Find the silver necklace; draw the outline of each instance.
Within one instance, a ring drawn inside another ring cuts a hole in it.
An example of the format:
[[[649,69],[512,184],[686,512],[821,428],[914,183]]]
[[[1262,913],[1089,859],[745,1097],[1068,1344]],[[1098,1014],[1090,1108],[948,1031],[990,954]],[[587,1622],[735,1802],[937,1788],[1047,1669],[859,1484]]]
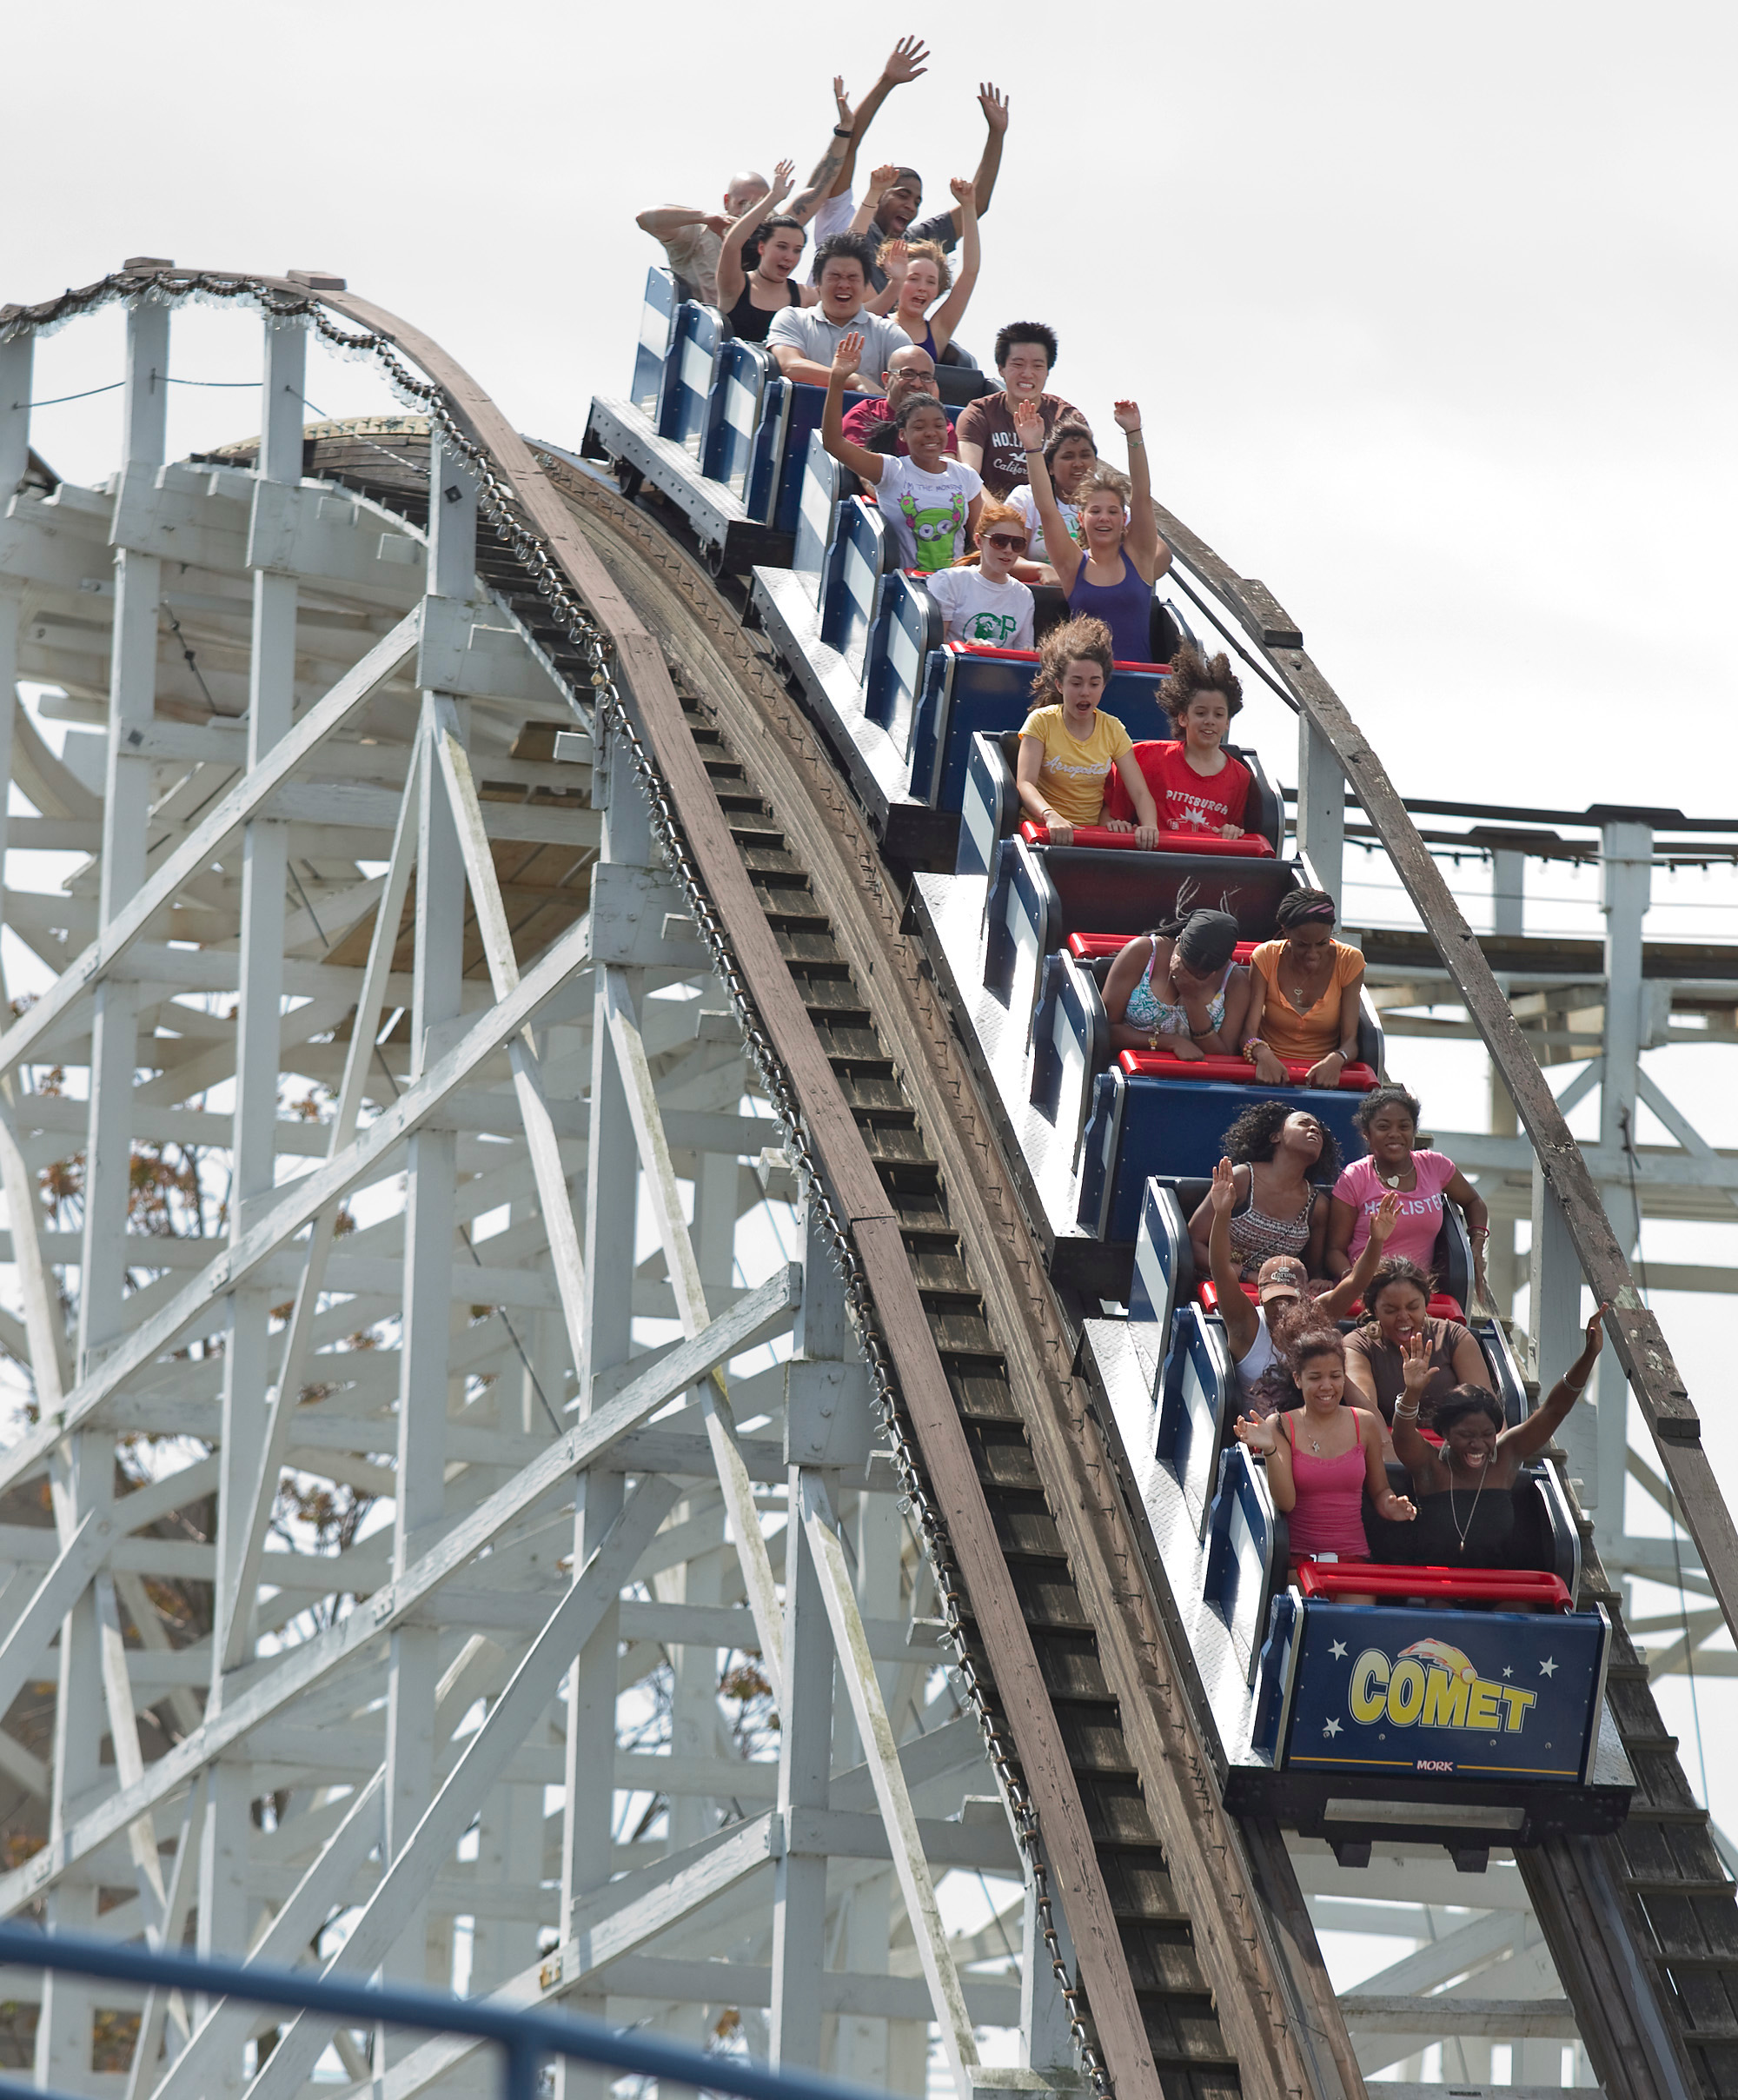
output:
[[[1455,1499],[1456,1491],[1451,1467],[1449,1491],[1450,1502],[1451,1519],[1458,1537],[1460,1552],[1464,1555],[1471,1527],[1475,1519],[1477,1502],[1482,1492],[1484,1479],[1489,1469],[1487,1465],[1481,1472],[1475,1492],[1465,1527],[1460,1525]]]
[[[1391,1175],[1378,1169],[1378,1177],[1384,1187],[1398,1190],[1409,1169],[1403,1167]]]

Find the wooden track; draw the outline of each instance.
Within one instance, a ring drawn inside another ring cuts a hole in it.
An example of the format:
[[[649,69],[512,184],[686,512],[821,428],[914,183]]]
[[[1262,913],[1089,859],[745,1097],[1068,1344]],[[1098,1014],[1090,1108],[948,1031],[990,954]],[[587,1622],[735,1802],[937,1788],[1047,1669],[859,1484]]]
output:
[[[646,513],[547,455],[540,462],[477,386],[425,336],[365,302],[276,278],[236,276],[232,283],[341,313],[418,363],[504,483],[530,535],[609,637],[622,694],[799,1109],[806,1140],[869,1283],[880,1336],[963,1578],[973,1638],[1038,1817],[1051,1877],[1068,1917],[1099,2050],[1124,2094],[1362,2094],[1344,2030],[1273,1833],[1240,1831],[1221,1810],[1180,1670],[1071,1367],[1071,1335],[1018,1215],[985,1114],[919,950],[899,933],[899,898],[826,759],[727,601]],[[1643,1678],[1627,1646],[1613,1695],[1642,1782],[1635,1828],[1619,1838],[1549,1846],[1527,1864],[1530,1888],[1595,2067],[1614,2100],[1738,2092],[1738,1916]],[[1273,600],[1167,515],[1165,535],[1252,623],[1276,674],[1336,754],[1411,891],[1522,1115],[1591,1283],[1617,1306],[1616,1343],[1729,1622],[1738,1604],[1738,1535],[1700,1446],[1698,1422],[1652,1317],[1641,1306],[1578,1152],[1486,964],[1386,775]],[[491,581],[578,691],[583,656],[508,553]],[[146,281],[126,274],[10,321],[50,322],[72,302],[129,296]],[[164,289],[196,289],[193,273],[161,270]],[[1071,1679],[1058,1665],[1071,1655],[1091,1665]]]

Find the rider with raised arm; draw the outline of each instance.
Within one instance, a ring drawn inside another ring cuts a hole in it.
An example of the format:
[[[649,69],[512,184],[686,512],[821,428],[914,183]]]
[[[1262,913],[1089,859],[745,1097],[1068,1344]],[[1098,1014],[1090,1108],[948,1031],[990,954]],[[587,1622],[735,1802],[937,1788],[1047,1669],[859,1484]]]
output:
[[[876,261],[890,279],[886,289],[871,304],[872,310],[887,313],[909,337],[939,361],[943,357],[972,296],[981,264],[981,248],[972,184],[964,178],[954,178],[950,185],[963,214],[964,254],[958,278],[953,276],[941,243],[930,238],[911,242],[897,238],[883,243]]]
[[[1153,586],[1171,564],[1171,552],[1158,534],[1139,409],[1131,400],[1114,403],[1114,418],[1128,439],[1130,474],[1127,479],[1102,465],[1089,471],[1077,486],[1075,498],[1081,544],[1071,539],[1057,505],[1043,454],[1047,435],[1037,404],[1022,399],[1012,404],[1012,415],[1051,562],[1072,613],[1101,618],[1111,629],[1117,661],[1143,662],[1149,660]]]
[[[857,153],[882,103],[896,85],[911,83],[925,73],[929,53],[919,37],[910,36],[899,39],[873,85],[854,111],[846,96],[843,76],[835,76],[833,85],[838,116],[834,136],[844,143],[843,157],[816,209],[816,238],[820,242],[850,228],[854,210],[851,192]]]
[[[921,220],[924,186],[916,169],[891,163],[874,169],[864,201],[853,216],[833,203],[826,221],[830,231],[849,223],[851,229],[866,234],[877,247],[889,240],[935,241],[944,251],[951,251],[964,234],[962,205]],[[986,123],[986,141],[972,184],[977,217],[986,216],[993,193],[1009,120],[1009,103],[992,82],[981,83],[977,96]],[[878,293],[885,289],[889,280],[878,266],[872,280]],[[845,182],[848,192],[850,170],[847,167]],[[842,202],[849,208],[848,194]]]
[[[1262,1264],[1256,1280],[1259,1304],[1252,1304],[1242,1286],[1242,1262],[1232,1248],[1231,1219],[1240,1199],[1232,1161],[1226,1156],[1216,1166],[1209,1197],[1212,1214],[1208,1239],[1210,1271],[1242,1392],[1247,1399],[1279,1356],[1270,1322],[1304,1309],[1330,1321],[1345,1315],[1378,1266],[1382,1249],[1398,1214],[1398,1206],[1379,1210],[1372,1220],[1371,1241],[1357,1269],[1317,1299],[1308,1299],[1308,1273],[1303,1260],[1289,1254],[1270,1257]]]
[[[1435,1367],[1429,1337],[1422,1332],[1411,1335],[1407,1347],[1403,1392],[1393,1415],[1393,1445],[1396,1455],[1410,1470],[1419,1511],[1416,1541],[1417,1563],[1430,1566],[1503,1567],[1513,1565],[1514,1495],[1522,1465],[1548,1444],[1581,1396],[1602,1346],[1603,1321],[1610,1308],[1603,1306],[1587,1322],[1583,1350],[1544,1401],[1517,1425],[1505,1427],[1502,1403],[1480,1385],[1460,1385],[1436,1405],[1433,1425],[1443,1442],[1437,1450],[1419,1432],[1420,1404]]]
[[[774,316],[786,308],[813,305],[820,296],[815,288],[799,283],[794,276],[806,241],[803,224],[794,214],[780,212],[779,207],[788,195],[794,170],[793,162],[779,162],[770,194],[736,219],[725,233],[717,263],[718,302],[734,336],[744,340],[764,342]]]
[[[948,419],[940,403],[923,392],[909,395],[897,412],[898,427],[908,447],[908,456],[880,453],[854,443],[843,435],[842,398],[865,357],[862,336],[849,332],[839,340],[830,372],[822,425],[824,449],[877,491],[878,508],[899,554],[899,566],[929,572],[946,569],[959,558],[976,528],[984,500],[979,475],[945,452]]]

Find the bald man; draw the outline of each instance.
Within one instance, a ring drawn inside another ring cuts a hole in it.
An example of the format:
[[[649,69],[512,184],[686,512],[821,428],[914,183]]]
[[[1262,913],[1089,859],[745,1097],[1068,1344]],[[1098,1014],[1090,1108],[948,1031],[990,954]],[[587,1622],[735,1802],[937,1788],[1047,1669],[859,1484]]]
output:
[[[894,351],[880,377],[885,397],[870,397],[856,404],[843,418],[843,435],[866,449],[906,456],[907,448],[893,420],[901,403],[912,394],[920,393],[939,399],[934,360],[919,346],[913,345]],[[957,456],[957,442],[951,422],[945,450]]]
[[[637,215],[636,224],[662,244],[677,279],[678,296],[714,306],[717,302],[716,269],[723,235],[733,221],[771,193],[767,178],[753,169],[742,169],[733,176],[722,200],[722,211],[709,213],[701,208],[665,206],[648,209]]]

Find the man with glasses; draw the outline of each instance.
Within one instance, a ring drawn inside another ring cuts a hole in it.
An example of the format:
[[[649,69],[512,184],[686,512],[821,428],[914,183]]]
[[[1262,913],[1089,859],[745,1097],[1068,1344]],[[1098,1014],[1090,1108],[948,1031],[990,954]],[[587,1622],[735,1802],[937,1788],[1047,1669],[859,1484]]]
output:
[[[1034,600],[1031,589],[1011,573],[1028,548],[1029,534],[1023,516],[1010,505],[986,501],[980,510],[975,537],[980,560],[975,567],[966,562],[925,576],[925,586],[944,613],[945,641],[989,644],[1000,648],[1031,650],[1034,636]]]
[[[932,399],[939,399],[934,360],[921,347],[913,345],[895,350],[879,377],[885,397],[869,397],[857,403],[843,418],[843,432],[849,440],[871,450],[906,456],[908,451],[895,419],[901,403],[913,394],[922,393]],[[951,427],[945,449],[949,455],[958,456],[957,440]]]

